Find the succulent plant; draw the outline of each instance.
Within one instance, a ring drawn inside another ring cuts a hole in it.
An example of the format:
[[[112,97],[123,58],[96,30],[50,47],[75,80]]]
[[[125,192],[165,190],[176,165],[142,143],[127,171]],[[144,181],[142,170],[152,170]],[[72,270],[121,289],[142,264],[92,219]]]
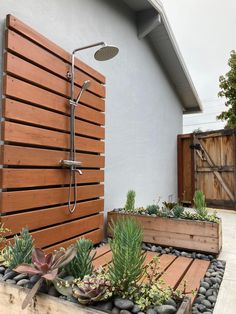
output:
[[[75,286],[73,289],[73,296],[78,299],[78,302],[82,304],[91,304],[95,302],[104,300],[111,296],[112,287],[111,282],[107,279],[98,275],[94,274],[90,275],[92,276],[86,276],[81,280],[75,281]]]
[[[26,308],[26,307],[37,292],[41,285],[44,279],[51,281],[55,280],[57,276],[59,268],[63,267],[73,259],[76,254],[76,250],[74,246],[70,246],[66,251],[55,251],[54,253],[50,253],[46,255],[44,253],[41,249],[37,248],[33,249],[32,254],[32,265],[28,264],[22,264],[17,267],[13,270],[19,273],[26,273],[30,275],[39,275],[39,280],[35,284],[26,297],[22,305],[22,309]]]
[[[172,211],[175,218],[179,218],[182,217],[182,216],[184,212],[184,207],[180,205],[176,205],[173,209]]]
[[[147,206],[147,209],[146,210],[149,215],[154,215],[152,214],[157,215],[159,210],[159,206],[155,204],[154,204]]]
[[[126,212],[134,212],[135,210],[135,198],[136,194],[134,190],[129,190],[127,194],[126,205],[125,203],[125,208],[124,208]]]
[[[199,190],[198,190],[196,191],[195,191],[193,199],[194,203],[195,211],[200,217],[205,218],[206,218],[208,214],[208,210],[206,206],[205,200],[205,196],[203,192]]]
[[[73,276],[73,277],[82,279],[85,275],[91,275],[93,271],[93,266],[92,262],[96,253],[97,252],[91,253],[93,247],[93,243],[90,239],[81,238],[81,239],[77,241],[75,246],[76,248],[76,255],[71,262],[66,265],[64,269],[67,275]]]
[[[31,263],[32,253],[33,246],[34,242],[32,237],[29,233],[28,229],[24,228],[23,228],[19,236],[17,235],[14,236],[14,243],[7,246],[3,249],[3,252],[4,264],[11,269],[12,269],[19,265],[19,264],[26,263],[28,264]]]

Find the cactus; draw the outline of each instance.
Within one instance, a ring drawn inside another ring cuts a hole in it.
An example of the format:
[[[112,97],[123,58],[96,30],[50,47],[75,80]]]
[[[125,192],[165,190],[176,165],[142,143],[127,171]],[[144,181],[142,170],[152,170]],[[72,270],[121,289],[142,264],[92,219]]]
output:
[[[125,211],[129,212],[133,212],[135,209],[135,198],[136,194],[134,190],[129,190],[127,194],[127,198],[125,206]]]

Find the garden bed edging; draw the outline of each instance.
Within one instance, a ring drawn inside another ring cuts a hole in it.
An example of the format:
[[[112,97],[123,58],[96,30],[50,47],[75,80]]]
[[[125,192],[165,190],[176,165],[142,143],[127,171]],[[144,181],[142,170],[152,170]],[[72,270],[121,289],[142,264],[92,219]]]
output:
[[[123,217],[131,217],[137,220],[143,228],[144,234],[144,242],[146,242],[166,246],[170,246],[183,249],[219,254],[222,246],[222,222],[217,223],[205,221],[184,219],[156,217],[136,214],[122,213],[112,211],[107,213],[108,229],[108,236],[112,236],[111,227],[111,222]]]
[[[0,283],[0,307],[1,313],[14,314],[35,314],[39,313],[56,314],[54,313],[63,314],[96,314],[113,313],[110,311],[106,312],[92,308],[87,307],[64,300],[48,295],[42,293],[38,293],[33,299],[30,305],[26,309],[22,310],[21,306],[24,299],[29,290],[27,288],[19,287],[13,284],[4,283]],[[178,310],[175,314],[191,314],[191,303],[190,299],[186,297],[183,301]]]

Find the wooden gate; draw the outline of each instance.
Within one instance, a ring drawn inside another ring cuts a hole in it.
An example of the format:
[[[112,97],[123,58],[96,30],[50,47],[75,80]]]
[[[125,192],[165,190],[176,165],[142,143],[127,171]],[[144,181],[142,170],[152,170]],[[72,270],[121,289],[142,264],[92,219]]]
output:
[[[83,174],[77,176],[77,207],[74,213],[70,214],[67,207],[68,197],[69,170],[60,168],[60,160],[69,159],[69,121],[70,109],[68,101],[70,88],[70,84],[67,78],[67,73],[70,69],[70,54],[13,16],[8,15],[6,22],[4,65],[2,113],[3,118],[1,139],[4,143],[1,147],[1,163],[3,167],[1,170],[0,183],[2,191],[0,205],[1,220],[11,231],[9,237],[20,231],[22,227],[28,227],[35,239],[36,245],[49,251],[62,246],[67,246],[83,235],[91,239],[96,243],[101,242],[103,235],[104,185],[104,156],[105,88],[105,80],[104,76],[77,59],[75,63],[75,92],[78,93],[84,81],[89,79],[91,83],[89,90],[83,93],[80,106],[76,110],[76,121],[75,125],[77,154],[77,160],[81,161]]]
[[[224,130],[200,133],[187,134],[178,136],[178,195],[180,200],[185,203],[191,203],[193,198],[194,191],[198,189],[202,190],[206,194],[207,205],[213,207],[229,208],[236,209],[236,129],[231,130]]]

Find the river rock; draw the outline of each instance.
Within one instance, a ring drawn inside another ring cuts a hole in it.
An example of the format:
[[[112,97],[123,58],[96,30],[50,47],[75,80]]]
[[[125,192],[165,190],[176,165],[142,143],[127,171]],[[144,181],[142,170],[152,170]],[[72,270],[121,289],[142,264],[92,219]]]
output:
[[[133,307],[131,312],[135,314],[141,311],[139,306],[135,304],[134,307]]]
[[[157,311],[153,309],[148,309],[146,312],[146,314],[157,314]]]
[[[28,283],[29,283],[29,279],[24,278],[20,280],[17,282],[18,287],[19,286],[23,286]]]
[[[157,306],[154,308],[158,314],[172,314],[176,313],[176,308],[171,305],[159,305],[161,306]]]
[[[122,310],[130,310],[134,307],[134,303],[131,301],[126,299],[116,298],[114,301],[114,303],[115,307],[116,307]]]
[[[28,279],[28,275],[26,274],[19,274],[13,278],[15,279],[13,280],[19,281],[23,279]]]

